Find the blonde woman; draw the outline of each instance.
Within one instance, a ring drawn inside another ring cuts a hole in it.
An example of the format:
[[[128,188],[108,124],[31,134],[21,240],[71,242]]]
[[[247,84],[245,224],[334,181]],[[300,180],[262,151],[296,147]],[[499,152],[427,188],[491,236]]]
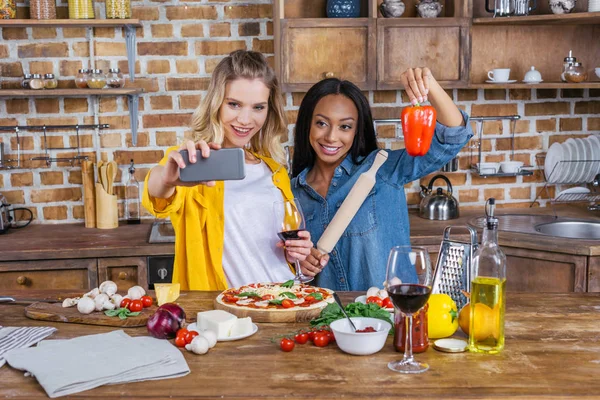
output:
[[[282,282],[295,277],[288,262],[305,260],[311,248],[310,234],[306,231],[299,232],[300,240],[278,242],[274,228],[273,202],[293,198],[287,172],[283,165],[285,161],[281,140],[288,132],[278,80],[261,53],[240,50],[232,53],[220,62],[214,71],[207,93],[192,117],[193,141],[188,140],[180,146],[168,149],[165,157],[147,175],[142,204],[156,217],[170,217],[176,234],[173,282],[180,282],[182,290],[219,290],[257,282]],[[179,180],[179,171],[186,166],[180,150],[188,150],[190,163],[196,162],[196,150],[200,150],[202,157],[209,157],[211,151],[222,148],[245,148],[246,178],[238,181],[205,182],[201,184],[184,183]]]

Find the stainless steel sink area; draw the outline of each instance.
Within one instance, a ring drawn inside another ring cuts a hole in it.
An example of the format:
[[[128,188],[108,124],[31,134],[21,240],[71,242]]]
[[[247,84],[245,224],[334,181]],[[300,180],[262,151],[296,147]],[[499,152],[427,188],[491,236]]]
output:
[[[499,230],[503,231],[564,238],[590,240],[600,240],[600,221],[596,220],[591,220],[568,218],[556,218],[550,215],[535,215],[507,214],[505,215],[498,215],[499,223]],[[469,221],[469,225],[478,228],[483,228],[485,225],[485,216],[473,218]]]
[[[600,240],[600,222],[580,221],[556,221],[558,222],[553,222],[536,225],[535,230],[541,234],[557,237],[593,240]]]

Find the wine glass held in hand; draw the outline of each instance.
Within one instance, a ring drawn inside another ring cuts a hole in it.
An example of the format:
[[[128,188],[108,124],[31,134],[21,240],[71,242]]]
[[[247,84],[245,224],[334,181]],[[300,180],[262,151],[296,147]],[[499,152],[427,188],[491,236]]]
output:
[[[427,302],[431,292],[433,276],[429,254],[425,248],[406,246],[398,246],[391,249],[387,264],[386,283],[387,291],[395,306],[406,315],[407,332],[413,332],[412,324],[413,320],[413,314],[420,310]],[[389,362],[388,367],[394,371],[404,373],[421,373],[429,369],[429,365],[425,363],[420,363],[414,360],[412,349],[412,335],[407,333],[404,356],[403,360]]]
[[[304,217],[300,203],[295,199],[285,200],[275,202],[273,206],[274,214],[274,221],[276,230],[278,236],[284,243],[289,240],[299,240],[303,239],[298,234],[299,231],[305,230],[305,222]],[[306,283],[312,281],[314,278],[302,274],[299,260],[295,259],[295,265],[296,275],[294,279],[295,283]]]

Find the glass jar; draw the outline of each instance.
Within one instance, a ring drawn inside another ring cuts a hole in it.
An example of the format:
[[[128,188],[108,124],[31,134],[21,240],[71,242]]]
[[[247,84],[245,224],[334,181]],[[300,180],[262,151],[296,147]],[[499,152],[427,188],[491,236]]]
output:
[[[133,158],[130,162],[130,166],[128,170],[129,176],[125,189],[125,217],[128,224],[140,224],[140,186],[139,182],[135,177],[135,168]]]
[[[429,347],[428,332],[428,310],[429,306],[427,303],[423,308],[413,315],[412,331],[412,349],[413,353],[421,353],[426,351]],[[395,323],[394,346],[397,352],[405,352],[406,336],[406,328],[405,323],[406,319],[406,315],[396,309],[395,314]]]
[[[121,88],[124,86],[125,82],[119,68],[111,68],[108,73],[106,77],[106,82],[108,87],[111,88]]]
[[[105,87],[106,83],[106,77],[102,70],[98,69],[93,69],[88,76],[87,81],[87,86],[92,89],[101,89]]]
[[[581,63],[575,62],[568,66],[565,71],[564,75],[567,82],[574,83],[579,83],[585,81],[587,77],[584,69]]]
[[[16,0],[0,0],[0,19],[15,19],[16,17],[17,6],[16,5]]]
[[[77,74],[75,78],[75,84],[77,88],[88,88],[87,81],[89,73],[89,69],[79,69]]]
[[[441,13],[442,9],[442,5],[436,0],[420,0],[422,1],[418,4],[416,6],[418,14],[421,18],[436,18]]]
[[[23,79],[21,83],[21,87],[24,89],[29,89],[29,83],[32,78],[32,74],[25,74]]]
[[[131,9],[130,0],[106,0],[106,19],[126,19],[131,18]]]
[[[40,20],[51,19],[56,19],[56,9],[55,0],[30,0],[30,19],[36,19]]]
[[[68,0],[68,4],[69,16],[70,19],[94,19],[95,17],[93,4],[92,0]]]
[[[36,90],[43,89],[44,87],[44,82],[41,74],[34,74],[33,73],[32,78],[29,82],[29,88],[32,89]]]
[[[55,78],[54,74],[52,74],[48,73],[50,74],[45,74],[44,79],[44,88],[47,89],[55,89],[58,85],[57,79]]]

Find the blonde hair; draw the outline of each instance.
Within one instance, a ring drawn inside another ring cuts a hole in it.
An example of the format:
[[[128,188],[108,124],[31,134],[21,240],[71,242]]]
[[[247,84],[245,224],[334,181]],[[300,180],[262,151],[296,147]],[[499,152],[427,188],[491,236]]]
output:
[[[222,144],[224,137],[224,131],[219,116],[219,111],[225,96],[225,88],[227,83],[240,78],[251,79],[261,79],[270,90],[267,118],[260,132],[254,135],[249,144],[249,151],[272,158],[280,164],[285,165],[285,154],[282,144],[282,138],[287,132],[287,122],[284,111],[282,94],[276,75],[262,54],[254,51],[237,50],[231,53],[218,64],[213,73],[206,96],[202,100],[192,117],[193,141],[201,140]]]

